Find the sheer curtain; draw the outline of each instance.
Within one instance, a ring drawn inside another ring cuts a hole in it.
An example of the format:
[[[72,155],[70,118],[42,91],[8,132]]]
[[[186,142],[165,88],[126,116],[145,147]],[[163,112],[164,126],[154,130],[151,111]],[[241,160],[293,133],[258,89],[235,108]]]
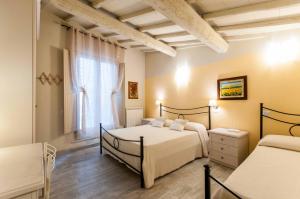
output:
[[[116,81],[112,81],[115,83],[111,94],[112,110],[114,125],[113,129],[114,128],[119,128],[120,126],[119,112],[118,108],[120,107],[117,105],[121,103],[117,100],[119,99],[120,100],[117,95],[121,90],[125,74],[125,64],[123,63],[124,61],[124,50],[120,48],[117,48],[116,55],[116,62],[119,63],[117,69],[116,73],[114,73],[116,76]]]
[[[120,126],[118,114],[118,102],[115,95],[120,91],[124,75],[124,50],[121,48],[103,41],[90,35],[85,35],[75,28],[69,28],[69,35],[70,63],[72,90],[76,97],[76,111],[73,112],[76,114],[76,127],[78,131],[86,132],[90,129],[98,128],[100,121],[107,128],[117,128]]]

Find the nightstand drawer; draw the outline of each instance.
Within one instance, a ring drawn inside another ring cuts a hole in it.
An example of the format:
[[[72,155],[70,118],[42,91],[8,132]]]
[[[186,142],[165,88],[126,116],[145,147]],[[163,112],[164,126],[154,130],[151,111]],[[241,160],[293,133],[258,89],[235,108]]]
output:
[[[226,164],[234,167],[238,166],[238,159],[236,157],[232,156],[222,153],[212,150],[211,150],[210,154],[210,158],[215,160]]]
[[[215,134],[211,134],[211,142],[216,142],[218,143],[227,145],[232,146],[238,147],[238,140],[235,138],[227,136],[221,135],[220,135],[213,133]]]
[[[238,152],[239,152],[238,148],[223,144],[215,142],[211,142],[211,150],[218,151],[216,152],[222,153],[233,156],[237,157],[238,156]]]
[[[216,128],[209,131],[210,141],[209,150],[209,158],[213,161],[215,161],[226,166],[229,166],[234,168],[236,167],[247,157],[248,153],[248,133],[249,132],[232,129],[220,128]]]

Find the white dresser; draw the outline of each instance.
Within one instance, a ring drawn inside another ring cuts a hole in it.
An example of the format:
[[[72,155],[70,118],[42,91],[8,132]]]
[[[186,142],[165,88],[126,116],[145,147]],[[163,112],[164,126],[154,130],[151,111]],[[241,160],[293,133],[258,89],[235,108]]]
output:
[[[249,132],[230,129],[222,128],[217,128],[209,131],[210,138],[209,155],[210,160],[220,163],[224,165],[232,168],[236,168],[248,155],[249,146],[248,143],[248,133]]]
[[[126,108],[126,127],[130,127],[137,126],[142,124],[142,120],[144,117],[144,112],[143,108],[139,108],[139,107],[137,108]]]

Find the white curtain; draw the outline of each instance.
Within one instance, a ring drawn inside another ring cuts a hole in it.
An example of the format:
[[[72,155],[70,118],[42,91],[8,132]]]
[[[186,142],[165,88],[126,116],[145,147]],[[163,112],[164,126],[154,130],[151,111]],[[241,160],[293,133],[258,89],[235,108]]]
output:
[[[120,50],[120,48],[118,48],[117,51],[117,62],[122,64],[119,64],[118,66],[117,79],[116,84],[113,89],[112,92],[111,97],[112,105],[112,109],[114,124],[115,125],[114,128],[118,128],[120,127],[120,123],[118,106],[119,102],[117,101],[119,98],[117,96],[118,93],[120,93],[122,86],[125,74],[125,64],[123,63],[124,59],[124,50]]]
[[[121,48],[103,41],[90,35],[86,35],[74,28],[69,29],[70,66],[72,85],[72,89],[77,99],[76,113],[76,124],[77,130],[83,130],[83,132],[89,132],[86,130],[98,127],[101,121],[106,128],[116,128],[120,127],[118,113],[119,111],[116,104],[118,103],[115,96],[116,93],[120,92],[121,87],[124,75],[124,50]]]

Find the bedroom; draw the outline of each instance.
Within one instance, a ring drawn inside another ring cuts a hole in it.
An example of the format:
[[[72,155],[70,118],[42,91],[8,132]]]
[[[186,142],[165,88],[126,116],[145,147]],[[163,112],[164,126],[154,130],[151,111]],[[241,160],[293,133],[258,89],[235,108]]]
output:
[[[0,198],[25,197],[64,198],[210,198],[236,198],[219,188],[223,186],[210,182],[214,176],[240,198],[300,198],[297,188],[300,178],[294,177],[300,170],[295,166],[299,158],[299,117],[300,43],[299,16],[300,0],[125,0],[22,0],[6,0],[0,2],[1,29],[0,66],[0,84],[3,95],[0,105]],[[228,82],[238,83],[241,89],[229,96],[222,95]],[[210,165],[211,178],[203,172],[206,164]],[[284,135],[284,137],[268,137],[269,133]],[[273,164],[273,158],[282,160]],[[275,178],[273,173],[281,173]],[[294,183],[287,182],[291,177]]]

